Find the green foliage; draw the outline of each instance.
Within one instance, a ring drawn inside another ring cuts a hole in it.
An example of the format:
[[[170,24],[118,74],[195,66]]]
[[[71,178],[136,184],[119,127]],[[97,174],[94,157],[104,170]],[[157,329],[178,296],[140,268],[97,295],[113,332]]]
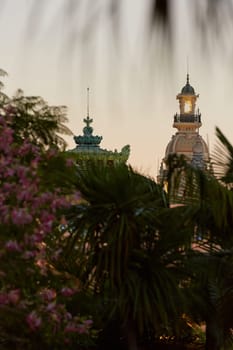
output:
[[[74,311],[70,306],[70,298],[79,291],[78,283],[75,277],[56,270],[54,263],[62,252],[61,247],[57,246],[56,234],[57,228],[62,221],[62,211],[69,206],[69,200],[76,200],[75,185],[76,170],[72,161],[54,149],[45,150],[45,146],[36,140],[32,141],[27,137],[18,137],[14,121],[17,117],[11,109],[11,114],[7,113],[0,117],[0,147],[1,157],[0,180],[0,267],[0,348],[5,349],[15,348],[20,349],[61,349],[62,347],[71,348],[92,343],[89,333],[92,321],[79,313],[78,308]]]
[[[25,96],[22,90],[18,89],[13,97],[10,97],[3,93],[4,84],[0,81],[0,109],[1,115],[11,116],[12,118],[11,126],[14,130],[14,137],[16,142],[19,143],[26,139],[35,144],[46,149],[53,147],[59,148],[61,150],[65,150],[66,146],[66,142],[61,135],[72,135],[71,130],[64,124],[68,122],[67,113],[67,108],[64,106],[49,106],[47,102],[40,96]],[[1,76],[6,75],[6,73],[1,70]]]
[[[81,279],[86,288],[91,288],[92,293],[103,298],[109,319],[120,318],[123,327],[129,336],[131,327],[138,335],[143,333],[148,327],[152,327],[155,333],[160,331],[162,327],[171,327],[174,333],[178,332],[178,323],[171,324],[171,320],[177,319],[185,309],[183,289],[178,286],[187,276],[184,269],[185,251],[190,248],[191,237],[189,220],[179,221],[176,218],[182,215],[182,208],[169,209],[166,194],[161,187],[151,179],[137,173],[127,166],[101,167],[94,164],[83,171],[79,171],[77,179],[77,186],[81,193],[82,201],[67,214],[70,235],[65,244],[66,246],[62,264],[70,273],[75,274]]]
[[[214,154],[214,163],[216,175],[224,184],[228,186],[229,190],[230,189],[233,183],[233,146],[221,131],[219,128],[216,128],[216,134],[218,138],[219,141],[216,147]]]
[[[232,256],[233,238],[232,230],[233,224],[233,196],[231,188],[232,183],[233,155],[233,149],[231,144],[217,127],[216,131],[219,143],[215,151],[213,164],[217,177],[211,172],[196,169],[186,163],[183,157],[172,156],[169,160],[170,171],[168,175],[169,191],[169,195],[172,201],[181,204],[188,215],[188,217],[193,223],[193,233],[196,240],[194,245],[196,252],[194,256],[187,260],[191,278],[188,287],[187,292],[193,294],[192,304],[188,306],[188,314],[192,315],[193,319],[200,322],[202,320],[206,322],[206,349],[218,349],[232,342],[232,332],[233,322],[231,309],[232,295],[232,268],[233,254]]]
[[[31,156],[25,155],[16,161],[22,165],[31,167],[30,182],[36,173],[35,183],[40,186],[37,195],[50,193],[55,196],[49,209],[43,201],[45,210],[54,214],[50,233],[42,240],[46,245],[46,254],[42,256],[46,264],[46,272],[44,276],[41,268],[33,266],[34,273],[21,278],[19,273],[22,260],[17,250],[13,259],[9,259],[2,248],[1,254],[2,268],[9,268],[8,280],[15,281],[15,285],[4,285],[4,276],[0,276],[4,298],[12,298],[17,305],[18,290],[22,290],[19,298],[26,297],[31,307],[39,303],[37,290],[47,288],[51,291],[61,289],[62,285],[76,286],[81,291],[65,302],[68,311],[78,313],[80,322],[86,321],[80,315],[93,315],[98,329],[89,337],[74,338],[72,344],[92,345],[101,330],[111,329],[111,325],[117,325],[116,338],[122,336],[128,339],[129,349],[136,349],[137,343],[150,330],[152,340],[161,337],[179,339],[194,335],[188,324],[206,324],[206,349],[218,349],[222,346],[232,346],[231,330],[233,326],[232,316],[233,294],[232,234],[233,220],[233,194],[232,190],[233,148],[218,128],[217,133],[220,142],[213,164],[218,178],[211,172],[195,169],[185,162],[184,158],[175,156],[169,159],[168,194],[151,179],[136,172],[126,165],[107,167],[94,163],[79,169],[70,161],[68,154],[54,152],[58,147],[64,148],[65,144],[58,134],[68,132],[62,123],[66,121],[64,108],[50,107],[40,97],[25,97],[19,92],[11,99],[1,93],[1,111],[12,118],[6,122],[14,129],[13,137],[15,150],[26,143],[39,146],[40,152]],[[32,337],[19,320],[24,316],[21,311],[7,306],[0,311],[5,324],[0,323],[0,331],[3,342],[9,341],[9,332],[16,327],[11,343],[30,348],[26,338],[30,336],[35,349],[38,344],[59,346],[61,337],[53,341],[51,324],[45,322],[43,337]],[[30,229],[9,224],[1,226],[8,239],[31,232],[38,221],[40,209],[34,222],[30,223]],[[60,208],[56,197],[65,196],[70,201],[70,206]],[[21,193],[17,190],[12,195],[10,206]],[[1,237],[1,246],[5,242],[6,236]],[[17,175],[10,183],[17,183]]]
[[[36,144],[42,145],[48,148],[52,146],[56,146],[64,150],[66,146],[66,142],[64,140],[59,134],[66,135],[72,135],[72,133],[67,126],[63,124],[68,122],[66,115],[66,106],[49,106],[44,99],[38,96],[24,96],[21,90],[18,90],[16,94],[9,102],[7,108],[12,108],[14,114],[13,125],[15,132],[15,136],[19,139],[28,139],[32,142],[36,142]]]

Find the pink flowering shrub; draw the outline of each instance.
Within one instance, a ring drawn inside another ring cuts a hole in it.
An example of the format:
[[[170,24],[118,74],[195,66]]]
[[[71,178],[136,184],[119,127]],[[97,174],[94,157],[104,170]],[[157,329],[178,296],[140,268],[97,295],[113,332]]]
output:
[[[0,116],[0,271],[0,348],[2,340],[7,347],[32,349],[51,348],[68,348],[79,344],[82,337],[87,337],[92,324],[91,320],[72,314],[72,310],[68,310],[69,301],[78,291],[80,287],[78,281],[71,276],[67,277],[64,273],[58,271],[53,265],[49,256],[56,260],[62,255],[62,247],[57,247],[56,235],[60,232],[56,229],[62,222],[61,215],[63,210],[69,206],[71,196],[67,197],[69,191],[63,188],[66,170],[64,171],[66,164],[54,150],[45,152],[27,140],[17,144],[14,139],[14,132],[11,126],[11,118]],[[62,178],[53,178],[56,169],[61,170]],[[64,169],[60,168],[61,164]]]

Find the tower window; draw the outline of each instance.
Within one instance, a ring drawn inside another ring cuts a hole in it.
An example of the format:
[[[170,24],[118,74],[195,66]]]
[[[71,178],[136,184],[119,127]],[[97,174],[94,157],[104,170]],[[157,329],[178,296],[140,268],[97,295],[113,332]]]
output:
[[[192,105],[191,101],[185,101],[184,106],[184,113],[190,113],[192,110]]]

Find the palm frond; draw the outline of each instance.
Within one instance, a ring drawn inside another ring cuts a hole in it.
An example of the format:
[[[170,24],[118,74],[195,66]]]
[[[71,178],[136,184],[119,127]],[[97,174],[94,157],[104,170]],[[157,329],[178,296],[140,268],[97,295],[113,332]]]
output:
[[[222,182],[230,186],[233,182],[233,147],[232,145],[226,137],[221,131],[220,129],[216,127],[216,135],[219,141],[216,147],[214,154],[213,153],[214,164],[216,175]]]

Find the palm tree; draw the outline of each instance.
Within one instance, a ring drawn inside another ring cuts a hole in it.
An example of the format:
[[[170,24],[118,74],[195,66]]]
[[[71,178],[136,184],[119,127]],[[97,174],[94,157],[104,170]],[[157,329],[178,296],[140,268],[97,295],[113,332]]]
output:
[[[225,185],[230,189],[231,189],[233,182],[233,146],[217,126],[216,130],[216,134],[218,139],[218,143],[215,150],[214,155],[214,164],[216,172],[216,177]]]
[[[147,329],[152,328],[157,335],[164,328],[169,327],[178,333],[178,323],[171,325],[171,320],[177,319],[183,311],[183,290],[179,287],[182,280],[187,277],[183,268],[185,256],[185,251],[190,245],[191,240],[189,224],[177,219],[182,213],[181,208],[169,209],[167,197],[162,188],[151,179],[139,174],[127,166],[104,167],[97,165],[92,165],[78,173],[77,186],[81,192],[82,203],[74,207],[67,217],[70,224],[70,234],[63,257],[63,268],[78,276],[88,288],[92,290],[94,294],[103,296],[111,318],[120,318],[128,341],[129,350],[137,349],[139,336]]]
[[[193,269],[193,276],[191,285],[196,290],[196,294],[202,295],[203,299],[198,301],[195,305],[195,314],[199,309],[199,317],[206,322],[206,350],[212,349],[217,350],[221,349],[227,341],[232,341],[231,329],[233,325],[232,317],[229,317],[229,310],[226,306],[230,306],[233,298],[232,269],[232,257],[233,237],[232,233],[233,219],[233,192],[231,191],[232,179],[233,149],[231,144],[217,127],[216,131],[219,143],[214,156],[214,167],[216,171],[217,177],[212,173],[196,169],[185,163],[183,159],[175,156],[169,159],[170,170],[168,179],[170,186],[170,196],[178,202],[182,203],[184,209],[194,224],[194,236],[198,239],[194,242],[196,250],[200,252],[195,258],[190,260],[189,264],[193,263],[197,266],[197,260],[201,268]],[[182,198],[180,195],[182,189]]]
[[[226,8],[228,11],[232,11],[232,5],[231,1],[223,2],[220,0],[206,0],[204,3],[204,7],[199,10],[200,4],[198,3],[194,4],[195,11],[190,12],[190,13],[198,23],[202,31],[202,35],[207,36],[209,27],[211,25],[216,26],[219,22],[219,11]],[[148,7],[147,22],[152,31],[157,29],[157,24],[162,25],[163,29],[170,31],[172,23],[171,18],[171,13],[174,8],[174,0],[152,0],[145,5]],[[115,0],[110,0],[104,5],[103,0],[98,0],[96,3],[96,7],[90,15],[90,7],[87,5],[86,12],[86,26],[89,27],[89,32],[86,33],[87,29],[85,26],[83,32],[83,37],[88,34],[92,34],[93,27],[98,21],[98,17],[106,4],[106,9],[113,26],[120,23],[119,18],[122,12],[123,1]],[[39,2],[35,1],[32,5],[29,20],[29,28],[34,28],[34,33],[40,26],[41,17],[46,10],[47,4],[46,2]],[[82,0],[67,0],[61,7],[60,11],[66,14],[70,24],[73,25],[77,14],[80,10],[82,6]],[[74,30],[69,32],[73,35],[79,33],[79,28],[77,25],[77,32]],[[132,13],[134,9],[132,3]]]

